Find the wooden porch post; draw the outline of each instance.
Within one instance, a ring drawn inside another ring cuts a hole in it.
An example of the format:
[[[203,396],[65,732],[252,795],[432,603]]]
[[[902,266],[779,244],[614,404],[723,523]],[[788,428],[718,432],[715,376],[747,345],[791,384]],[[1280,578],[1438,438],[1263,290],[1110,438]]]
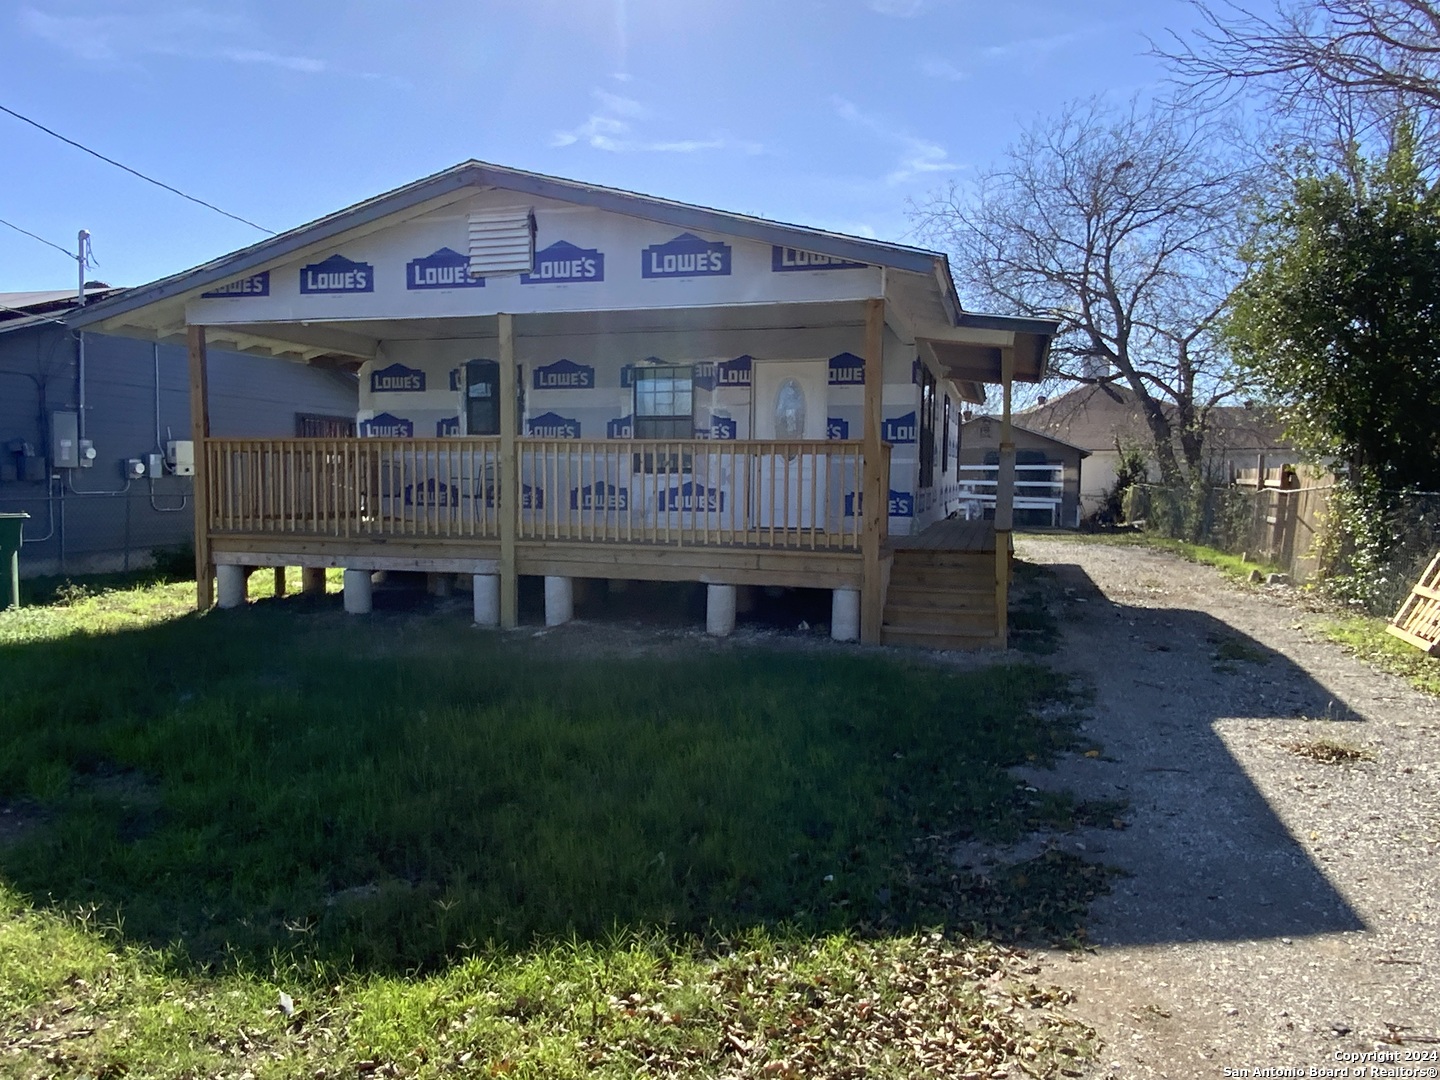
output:
[[[202,613],[213,605],[214,564],[211,559],[209,529],[209,463],[206,445],[210,431],[208,408],[208,382],[206,334],[204,326],[190,325],[187,329],[190,390],[191,435],[193,446],[194,467],[192,500],[194,508],[194,543],[197,592],[196,609]]]
[[[884,596],[881,565],[881,546],[888,510],[888,476],[883,475],[883,459],[881,439],[883,389],[883,359],[885,304],[883,297],[866,301],[863,453],[862,498],[863,527],[861,541],[863,559],[861,599],[861,642],[868,644],[879,644],[881,637]]]
[[[514,341],[514,320],[511,314],[499,313],[497,317],[499,342],[500,452],[497,500],[497,512],[499,517],[500,555],[500,626],[510,630],[518,625],[518,580],[516,572],[516,540],[520,510],[517,447],[517,392]]]
[[[1014,348],[1003,348],[1001,354],[1002,410],[995,515],[995,566],[997,633],[997,644],[1004,649],[1008,640],[1008,588],[1010,572],[1010,546],[1013,527],[1016,452],[1013,438],[1012,415],[1012,394],[1014,370]]]

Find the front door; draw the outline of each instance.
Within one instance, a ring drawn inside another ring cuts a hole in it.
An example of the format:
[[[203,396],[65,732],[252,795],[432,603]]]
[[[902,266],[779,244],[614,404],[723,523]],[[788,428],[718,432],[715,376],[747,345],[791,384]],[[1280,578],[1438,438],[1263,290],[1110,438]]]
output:
[[[756,440],[780,442],[826,439],[827,427],[828,361],[822,360],[755,362],[753,368],[753,430]],[[758,453],[755,460],[756,518],[760,527],[808,528],[823,527],[827,480],[825,456],[779,446],[774,453]]]

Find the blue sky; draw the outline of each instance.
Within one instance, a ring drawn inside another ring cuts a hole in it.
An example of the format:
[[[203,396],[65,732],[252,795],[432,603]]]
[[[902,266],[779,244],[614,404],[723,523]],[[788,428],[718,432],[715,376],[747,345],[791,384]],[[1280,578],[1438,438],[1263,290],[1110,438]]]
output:
[[[908,240],[906,200],[966,177],[998,156],[1021,125],[1077,96],[1147,94],[1159,89],[1165,70],[1146,54],[1146,40],[1192,24],[1184,0],[500,0],[290,0],[237,0],[216,4],[145,0],[12,0],[0,6],[0,103],[148,174],[274,230],[283,230],[471,157],[721,208],[887,239]],[[73,250],[77,229],[91,229],[98,266],[90,275],[116,284],[137,285],[254,242],[264,234],[158,190],[0,113],[0,217]],[[0,291],[69,287],[76,270],[60,253],[0,226]]]

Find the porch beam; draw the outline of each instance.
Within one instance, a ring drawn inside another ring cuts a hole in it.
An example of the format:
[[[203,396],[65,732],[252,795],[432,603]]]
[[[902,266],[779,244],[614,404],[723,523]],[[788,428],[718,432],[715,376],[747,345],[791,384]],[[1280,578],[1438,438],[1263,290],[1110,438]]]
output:
[[[214,565],[211,556],[208,527],[209,463],[205,446],[210,432],[208,405],[208,360],[205,327],[193,325],[187,328],[187,345],[189,364],[191,432],[194,466],[192,502],[194,509],[194,539],[196,582],[196,609],[201,612],[207,611],[213,604]]]
[[[883,456],[881,438],[884,373],[883,360],[885,318],[885,299],[879,298],[866,301],[863,459],[862,482],[862,531],[861,544],[863,561],[861,599],[861,641],[866,644],[880,643],[883,618],[884,590],[881,561],[881,546],[888,503],[887,491],[888,477],[882,475]]]
[[[506,630],[518,626],[518,579],[516,569],[516,540],[520,510],[517,450],[516,446],[518,419],[517,373],[515,365],[514,320],[512,313],[498,313],[500,445],[497,503],[500,546],[500,626]]]

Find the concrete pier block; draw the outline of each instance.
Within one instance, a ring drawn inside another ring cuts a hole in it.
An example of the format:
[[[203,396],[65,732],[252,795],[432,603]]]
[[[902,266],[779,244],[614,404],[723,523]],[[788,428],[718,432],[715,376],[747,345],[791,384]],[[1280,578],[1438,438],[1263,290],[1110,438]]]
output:
[[[248,568],[235,565],[218,565],[216,569],[216,575],[218,599],[218,607],[222,609],[231,609],[243,606],[247,601]]]
[[[546,576],[544,580],[545,620],[547,626],[559,626],[573,619],[574,596],[572,579],[566,577]]]
[[[860,632],[860,594],[858,590],[850,589],[834,589],[832,595],[831,638],[837,641],[848,642],[858,640]]]
[[[500,580],[498,575],[488,574],[475,574],[473,578],[473,610],[474,620],[477,625],[485,627],[497,627],[500,622]]]
[[[736,614],[736,587],[732,585],[710,584],[707,589],[707,633],[713,636],[722,637],[730,635],[735,628]]]
[[[345,569],[344,574],[344,595],[343,602],[345,612],[349,614],[369,614],[373,609],[371,570]]]

